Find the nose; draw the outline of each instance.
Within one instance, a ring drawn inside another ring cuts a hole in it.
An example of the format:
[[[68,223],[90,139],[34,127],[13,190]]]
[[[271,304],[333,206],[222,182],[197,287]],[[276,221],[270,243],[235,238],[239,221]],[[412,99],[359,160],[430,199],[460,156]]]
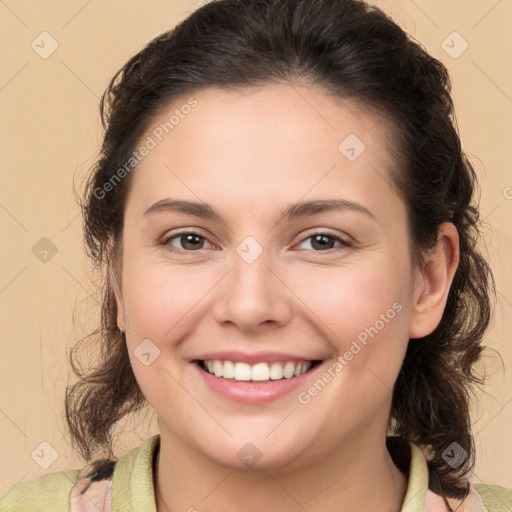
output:
[[[235,253],[233,267],[215,290],[216,295],[213,307],[213,317],[221,324],[231,323],[244,331],[257,331],[263,325],[278,327],[284,326],[291,319],[293,293],[286,285],[285,279],[280,274],[278,265],[271,262],[264,252],[257,258],[250,263]]]

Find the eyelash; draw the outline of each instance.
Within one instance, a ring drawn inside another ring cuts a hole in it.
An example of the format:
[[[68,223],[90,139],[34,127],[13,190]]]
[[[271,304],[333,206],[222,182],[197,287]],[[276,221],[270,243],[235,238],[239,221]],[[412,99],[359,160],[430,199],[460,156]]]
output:
[[[208,239],[198,232],[191,230],[186,231],[182,231],[174,234],[164,239],[160,245],[173,247],[169,249],[171,252],[184,253],[194,253],[199,252],[203,249],[194,250],[196,251],[180,249],[170,246],[170,242],[174,239],[178,239],[185,235],[194,235],[205,240]],[[321,231],[310,234],[299,241],[299,245],[307,240],[322,235],[333,239],[341,243],[338,248],[347,248],[352,247],[353,244],[347,240],[338,236],[331,232],[327,231]],[[312,251],[318,253],[327,253],[331,254],[337,248],[331,248],[323,251]]]

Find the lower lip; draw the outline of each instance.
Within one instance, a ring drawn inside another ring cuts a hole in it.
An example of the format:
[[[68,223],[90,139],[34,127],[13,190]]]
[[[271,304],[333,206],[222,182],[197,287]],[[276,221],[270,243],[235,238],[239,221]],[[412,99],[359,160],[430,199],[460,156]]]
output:
[[[288,395],[302,386],[316,371],[321,365],[321,363],[300,376],[289,378],[290,379],[271,380],[263,382],[245,381],[239,381],[215,376],[207,372],[200,367],[198,363],[193,363],[193,365],[206,384],[215,392],[221,396],[237,402],[253,404],[259,404],[273,401]]]

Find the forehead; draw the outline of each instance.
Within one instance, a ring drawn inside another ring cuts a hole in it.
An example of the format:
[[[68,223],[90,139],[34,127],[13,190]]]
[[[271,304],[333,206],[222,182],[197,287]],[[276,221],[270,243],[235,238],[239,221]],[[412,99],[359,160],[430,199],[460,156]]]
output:
[[[176,99],[155,117],[141,140],[151,140],[152,148],[136,167],[129,198],[138,208],[147,207],[168,195],[210,202],[217,200],[219,207],[237,204],[270,208],[275,201],[296,201],[319,195],[337,197],[344,194],[355,200],[370,201],[379,195],[383,204],[396,198],[388,170],[391,164],[384,137],[387,127],[377,113],[354,101],[335,99],[313,89],[287,84],[272,84],[264,87],[238,90],[208,88]]]

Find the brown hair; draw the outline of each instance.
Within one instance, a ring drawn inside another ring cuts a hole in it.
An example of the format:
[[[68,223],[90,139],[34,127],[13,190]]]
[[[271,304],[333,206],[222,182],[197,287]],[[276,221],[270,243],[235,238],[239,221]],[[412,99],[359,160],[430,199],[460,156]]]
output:
[[[395,434],[421,446],[429,453],[430,485],[435,492],[452,497],[462,497],[467,490],[465,478],[473,468],[475,450],[469,413],[470,393],[474,384],[484,384],[474,367],[483,349],[481,342],[490,321],[495,288],[493,274],[478,248],[481,221],[475,200],[476,174],[462,149],[456,126],[448,69],[414,41],[382,11],[359,0],[219,0],[208,3],[171,30],[154,39],[116,74],[103,95],[100,107],[105,133],[100,155],[90,174],[82,206],[87,252],[98,269],[103,271],[109,266],[108,237],[114,240],[114,263],[120,256],[125,202],[133,171],[112,187],[104,187],[126,163],[154,117],[174,99],[213,85],[226,88],[263,86],[273,82],[306,83],[336,97],[356,100],[382,114],[392,127],[388,142],[398,165],[391,179],[407,207],[411,253],[416,263],[421,263],[423,251],[435,245],[439,225],[447,220],[457,227],[460,244],[460,260],[440,324],[428,337],[409,340],[406,356],[393,391],[390,426]],[[110,274],[105,272],[100,328],[90,335],[99,337],[101,352],[97,366],[88,372],[79,372],[70,353],[71,364],[80,380],[67,390],[65,404],[68,424],[75,445],[87,460],[97,449],[112,455],[112,428],[125,414],[141,409],[146,402],[133,374],[124,338],[116,323],[116,304]],[[449,466],[441,454],[454,441],[468,453],[467,459],[456,468]]]

